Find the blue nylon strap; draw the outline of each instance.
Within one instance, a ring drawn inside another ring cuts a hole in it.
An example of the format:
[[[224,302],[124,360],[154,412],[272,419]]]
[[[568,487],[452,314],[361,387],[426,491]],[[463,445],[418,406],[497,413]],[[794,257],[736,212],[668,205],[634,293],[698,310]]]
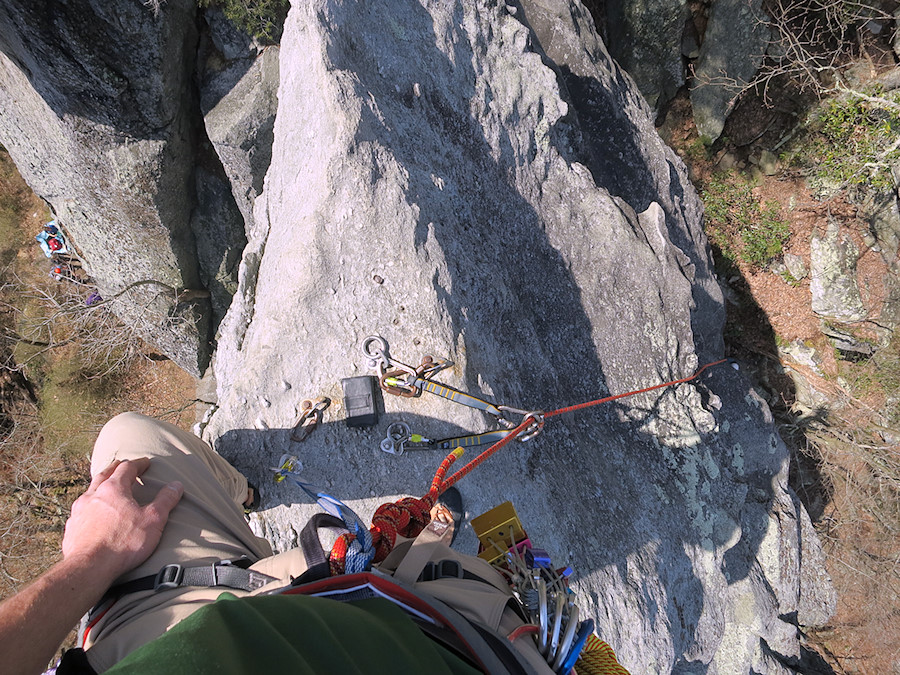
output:
[[[328,513],[342,520],[350,533],[355,535],[355,539],[348,546],[345,570],[349,573],[361,572],[369,570],[375,554],[371,533],[357,514],[348,506],[339,499],[325,492],[312,484],[298,478],[298,472],[292,468],[300,463],[291,461],[291,457],[286,456],[282,458],[281,467],[272,469],[276,474],[275,479],[279,482],[286,479],[299,487]]]

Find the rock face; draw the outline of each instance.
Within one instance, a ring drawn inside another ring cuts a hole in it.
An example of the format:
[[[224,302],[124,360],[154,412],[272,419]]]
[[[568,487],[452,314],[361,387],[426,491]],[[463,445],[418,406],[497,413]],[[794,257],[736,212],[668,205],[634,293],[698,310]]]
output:
[[[747,82],[755,75],[764,56],[771,32],[766,24],[767,17],[762,7],[762,0],[717,0],[711,4],[709,19],[695,70],[695,87],[691,92],[694,120],[700,135],[711,142],[718,138],[721,133],[736,96]]]
[[[368,372],[360,347],[368,334],[386,337],[395,358],[415,363],[425,354],[451,358],[455,365],[438,378],[450,385],[518,408],[547,410],[684,376],[721,355],[722,300],[700,225],[701,205],[680,161],[660,142],[639,89],[610,58],[580,3],[559,0],[500,3],[366,3],[314,0],[293,5],[283,36],[271,159],[261,191],[257,189],[237,293],[222,325],[215,363],[219,402],[203,434],[262,488],[264,509],[252,523],[281,549],[294,546],[305,519],[317,509],[299,491],[270,479],[282,453],[295,453],[304,464],[303,477],[344,499],[366,519],[381,502],[426,491],[443,451],[411,451],[396,457],[378,450],[388,422],[402,421],[432,439],[495,427],[487,416],[428,394],[414,399],[384,398],[381,422],[370,430],[346,427],[339,379]],[[797,626],[825,620],[834,604],[817,541],[805,512],[787,487],[788,457],[765,404],[738,372],[720,365],[699,380],[549,421],[537,439],[508,447],[459,483],[469,518],[511,498],[534,541],[577,572],[578,601],[632,672],[789,673],[803,668]],[[288,440],[302,399],[320,396],[334,401],[319,429],[301,445]],[[457,545],[473,552],[475,537],[467,525]]]
[[[656,109],[668,102],[685,82],[683,51],[691,52],[693,45],[684,50],[686,38],[688,43],[695,36],[685,30],[690,14],[687,3],[682,0],[658,0],[650,2],[611,2],[606,4],[607,44],[610,53],[620,65],[632,76],[651,107]]]
[[[318,510],[298,491],[270,479],[282,453],[295,453],[304,464],[303,478],[327,488],[368,519],[381,502],[425,492],[444,452],[424,450],[393,456],[378,450],[388,422],[401,420],[432,439],[496,427],[484,414],[429,394],[409,400],[386,396],[377,427],[349,428],[343,420],[340,379],[368,372],[360,347],[366,335],[383,335],[397,359],[416,363],[425,353],[453,360],[439,378],[454,387],[524,410],[548,410],[683,377],[722,355],[723,306],[701,223],[701,205],[680,160],[660,141],[640,90],[609,56],[582,4],[568,0],[361,3],[344,0],[297,1],[288,17],[281,49],[261,49],[208,12],[197,36],[193,0],[170,0],[156,17],[137,0],[30,5],[1,0],[2,139],[29,180],[55,207],[105,291],[148,274],[176,289],[202,284],[211,291],[212,309],[199,307],[167,346],[194,372],[203,365],[204,317],[223,315],[214,363],[219,403],[205,421],[203,435],[262,488],[264,508],[252,524],[281,550],[294,545],[307,516]],[[791,673],[804,668],[797,626],[825,621],[835,602],[807,514],[787,487],[788,458],[765,404],[739,372],[720,364],[696,380],[550,420],[538,438],[506,448],[460,483],[469,518],[511,498],[535,543],[577,571],[578,603],[632,672]],[[334,401],[319,429],[302,445],[289,441],[302,399],[320,396]],[[466,525],[457,546],[474,552],[475,536]]]
[[[211,263],[218,262],[217,274],[209,287],[213,294],[214,308],[224,314],[236,290],[238,265],[246,242],[245,233],[255,231],[253,212],[255,200],[262,190],[263,181],[271,159],[272,138],[277,101],[279,50],[275,45],[264,49],[230,24],[218,10],[212,9],[206,13],[208,28],[202,35],[198,59],[198,77],[200,84],[200,104],[207,136],[217,159],[213,164],[220,162],[224,176],[214,185],[219,189],[230,190],[236,209],[228,213],[232,221],[214,217],[196,229],[207,240],[219,243],[212,261],[204,266],[216,268]],[[201,254],[210,247],[199,244],[198,249]],[[217,203],[227,203],[229,199],[219,198]],[[208,211],[200,208],[199,215]]]
[[[810,287],[813,311],[821,316],[844,322],[856,322],[866,318],[867,310],[863,304],[856,278],[856,268],[859,252],[853,241],[841,233],[837,222],[830,221],[824,236],[817,234],[813,236],[810,243],[811,277]]]
[[[201,286],[192,222],[195,131],[191,117],[190,63],[196,41],[194,0],[171,0],[157,18],[138,0],[104,3],[77,0],[63,5],[45,1],[1,0],[0,9],[0,138],[30,186],[52,206],[105,297],[111,296],[136,281],[156,281],[135,287],[116,310],[188,370],[198,374],[208,361],[209,301],[176,302],[176,290]]]

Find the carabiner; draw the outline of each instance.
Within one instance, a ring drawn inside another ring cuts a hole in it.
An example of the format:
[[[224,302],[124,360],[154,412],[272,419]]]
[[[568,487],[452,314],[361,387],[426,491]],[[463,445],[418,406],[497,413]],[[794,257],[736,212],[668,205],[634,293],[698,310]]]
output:
[[[388,346],[385,340],[379,336],[368,336],[363,342],[362,351],[367,360],[367,364],[370,369],[375,370],[383,376],[388,369],[392,367],[399,369],[416,378],[418,375],[415,369],[408,365],[390,358],[388,351]]]
[[[377,370],[382,373],[387,369],[390,365],[387,355],[387,344],[385,340],[379,336],[367,336],[362,343],[362,353],[366,357],[368,367],[373,370]]]
[[[418,397],[421,393],[421,389],[408,382],[415,382],[415,377],[410,378],[406,371],[396,369],[383,372],[379,379],[379,385],[385,392],[406,398]]]
[[[296,474],[303,470],[302,462],[296,456],[285,454],[280,458],[278,467],[269,467],[275,474],[273,478],[275,483],[280,483],[286,478],[288,474]]]
[[[522,441],[526,441],[531,439],[538,435],[542,429],[544,424],[544,415],[543,411],[528,411],[501,405],[496,407],[503,412],[517,414],[523,417],[522,422],[532,417],[533,422],[523,433],[518,436],[518,440]],[[518,424],[504,418],[498,418],[498,422],[503,426],[509,429],[517,427],[521,422]]]
[[[526,414],[523,422],[531,418],[533,423],[522,433],[518,436],[518,440],[524,442],[532,439],[538,435],[542,430],[544,425],[544,415],[542,411],[531,411]]]
[[[329,398],[325,397],[319,397],[315,401],[305,400],[301,403],[301,413],[291,432],[290,439],[295,442],[303,442],[315,429],[321,420],[322,414],[329,406],[331,402]]]

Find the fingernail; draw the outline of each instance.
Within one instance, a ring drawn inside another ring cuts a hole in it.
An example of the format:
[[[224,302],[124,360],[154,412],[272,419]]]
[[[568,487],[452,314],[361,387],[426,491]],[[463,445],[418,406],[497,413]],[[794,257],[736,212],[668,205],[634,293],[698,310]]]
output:
[[[176,481],[169,483],[166,487],[173,490],[177,492],[183,492],[184,486],[180,481]]]

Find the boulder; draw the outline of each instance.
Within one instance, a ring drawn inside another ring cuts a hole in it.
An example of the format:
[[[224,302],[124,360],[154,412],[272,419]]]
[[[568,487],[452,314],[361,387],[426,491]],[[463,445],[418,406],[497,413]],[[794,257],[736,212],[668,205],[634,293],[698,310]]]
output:
[[[856,277],[856,267],[859,254],[858,248],[848,236],[842,233],[836,221],[830,218],[824,237],[819,231],[813,234],[810,244],[810,289],[812,297],[812,310],[820,316],[844,322],[854,322],[864,320],[868,313],[862,301]]]
[[[228,22],[219,10],[209,9],[205,14],[209,30],[204,33],[198,60],[200,80],[200,101],[206,133],[227,174],[233,195],[245,223],[244,229],[247,233],[254,229],[253,210],[256,197],[262,192],[263,181],[271,159],[273,132],[277,103],[277,92],[279,77],[279,48],[275,46],[264,47],[251,39]]]
[[[895,31],[893,38],[891,42],[894,53],[900,58],[900,32]],[[895,9],[894,14],[894,25],[900,25],[900,9]]]
[[[497,428],[490,416],[427,393],[412,399],[383,395],[380,423],[368,429],[346,426],[340,379],[370,372],[360,346],[369,334],[386,338],[393,356],[410,364],[429,354],[454,361],[438,378],[450,386],[517,408],[545,411],[690,375],[702,364],[721,357],[724,311],[701,221],[702,207],[683,164],[657,137],[648,106],[632,80],[610,58],[581,3],[567,0],[527,0],[523,3],[365,3],[313,0],[293,4],[282,38],[271,160],[254,208],[234,299],[221,326],[215,364],[218,404],[207,420],[203,435],[262,488],[263,508],[250,522],[280,550],[297,545],[299,530],[317,507],[298,489],[271,479],[283,453],[302,460],[302,478],[329,490],[368,520],[379,503],[426,491],[445,452],[421,449],[391,456],[378,449],[389,422],[404,421],[417,433],[437,438]],[[511,498],[534,542],[576,570],[577,603],[632,672],[790,673],[802,667],[798,623],[824,621],[835,604],[808,516],[787,486],[788,456],[765,403],[735,369],[721,364],[694,381],[549,420],[538,438],[506,447],[459,483],[469,518]],[[333,401],[318,429],[302,444],[289,440],[302,400],[321,396]],[[457,545],[473,553],[476,537],[466,524]]]
[[[711,4],[708,22],[694,73],[694,86],[691,90],[691,99],[694,119],[699,135],[711,142],[721,135],[726,119],[734,104],[738,95],[756,73],[763,59],[770,37],[770,30],[766,22],[768,18],[762,7],[762,0],[715,0]]]
[[[100,3],[87,0],[58,3],[45,0],[0,0],[0,140],[33,190],[50,204],[105,298],[129,289],[114,306],[124,320],[190,372],[199,374],[209,360],[209,299],[201,298],[179,303],[181,289],[197,289],[201,284],[191,216],[194,205],[193,167],[195,138],[191,80],[196,37],[194,0],[170,0],[156,15],[139,0]]]
[[[606,3],[607,45],[610,53],[616,60],[633,78],[652,109],[656,110],[666,104],[685,83],[685,70],[682,51],[692,52],[695,47],[690,43],[697,38],[686,26],[693,28],[687,3],[683,0],[652,0],[648,2],[623,1]]]
[[[869,231],[875,238],[875,245],[879,246],[886,265],[892,265],[897,261],[898,251],[900,251],[900,206],[898,202],[897,193],[893,190],[886,190],[881,192],[867,191],[861,201],[861,209],[862,215],[869,224]],[[900,177],[900,164],[895,170]]]
[[[808,269],[801,255],[786,253],[783,256],[786,269],[793,279],[798,281],[806,277],[808,273]]]

